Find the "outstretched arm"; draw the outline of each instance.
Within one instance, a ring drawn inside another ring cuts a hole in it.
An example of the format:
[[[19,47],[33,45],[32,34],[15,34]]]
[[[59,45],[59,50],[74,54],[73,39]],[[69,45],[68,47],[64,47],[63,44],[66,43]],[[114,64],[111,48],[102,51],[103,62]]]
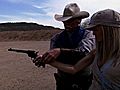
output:
[[[95,49],[93,50],[85,57],[79,61],[73,66],[73,65],[64,64],[57,61],[54,61],[50,63],[50,65],[61,70],[62,71],[69,73],[74,74],[81,70],[82,70],[90,65],[91,65],[92,61],[93,62],[95,55],[96,50]]]

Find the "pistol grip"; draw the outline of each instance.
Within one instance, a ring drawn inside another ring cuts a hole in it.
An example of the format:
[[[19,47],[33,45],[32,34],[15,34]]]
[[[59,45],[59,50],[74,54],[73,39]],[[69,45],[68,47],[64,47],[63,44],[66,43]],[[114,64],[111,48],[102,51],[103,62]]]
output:
[[[45,68],[45,64],[43,63],[42,62],[42,67]]]

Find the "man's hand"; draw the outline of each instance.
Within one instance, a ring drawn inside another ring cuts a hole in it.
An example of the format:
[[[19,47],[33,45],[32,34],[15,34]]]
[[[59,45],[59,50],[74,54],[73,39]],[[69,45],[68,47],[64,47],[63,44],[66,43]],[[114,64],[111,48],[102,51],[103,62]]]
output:
[[[46,64],[48,64],[56,59],[60,54],[61,53],[60,48],[56,48],[51,50],[50,50],[43,54],[41,61],[42,62]]]
[[[61,51],[60,52],[60,48],[56,48],[51,50],[50,50],[45,53],[42,55],[38,53],[37,57],[33,60],[33,64],[34,62],[36,66],[40,67],[42,63],[43,64],[48,64],[52,62],[59,56]]]
[[[38,67],[43,66],[44,63],[41,62],[42,57],[41,53],[40,55],[38,51],[37,56],[34,60],[33,58],[33,63],[35,63],[35,67],[36,66]]]

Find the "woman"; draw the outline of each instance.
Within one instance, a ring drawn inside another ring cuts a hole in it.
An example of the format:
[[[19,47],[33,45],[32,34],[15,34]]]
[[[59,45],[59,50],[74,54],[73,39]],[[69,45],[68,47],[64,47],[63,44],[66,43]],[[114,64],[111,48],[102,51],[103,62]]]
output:
[[[42,62],[47,63],[51,63],[49,64],[65,72],[71,73],[73,74],[79,71],[88,66],[93,62],[92,67],[93,75],[94,75],[93,80],[93,82],[90,88],[90,90],[120,90],[120,54],[120,13],[119,13],[115,11],[110,9],[106,9],[106,10],[99,11],[92,15],[90,22],[90,24],[87,28],[90,30],[92,30],[94,35],[95,35],[96,39],[96,50],[94,50],[87,55],[86,57],[81,60],[76,64],[74,66],[63,64],[54,60],[50,62],[49,60],[42,60]],[[95,57],[94,62],[93,60],[94,56]]]
[[[93,69],[94,78],[93,83],[91,89],[95,87],[96,87],[96,90],[120,90],[120,69],[119,71],[120,65],[120,13],[117,12],[113,10],[107,9],[106,10],[100,11],[96,13],[92,16],[90,26],[88,28],[92,29],[94,34],[95,34],[96,40],[96,54],[95,59],[94,61],[92,71]]]

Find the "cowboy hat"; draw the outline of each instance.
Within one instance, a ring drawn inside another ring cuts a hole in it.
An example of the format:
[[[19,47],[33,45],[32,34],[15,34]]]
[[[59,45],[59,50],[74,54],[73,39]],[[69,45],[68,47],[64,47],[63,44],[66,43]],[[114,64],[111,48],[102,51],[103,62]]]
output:
[[[85,11],[80,11],[80,9],[76,3],[71,3],[67,5],[66,6],[64,10],[63,15],[61,15],[55,14],[54,18],[58,21],[66,21],[73,18],[80,18],[81,19],[89,17],[89,13]]]
[[[113,10],[109,9],[104,9],[106,10],[99,11],[92,15],[92,17],[91,17],[89,25],[85,28],[88,29],[90,29],[98,25],[112,26],[115,27],[120,27],[120,13],[117,12]]]

